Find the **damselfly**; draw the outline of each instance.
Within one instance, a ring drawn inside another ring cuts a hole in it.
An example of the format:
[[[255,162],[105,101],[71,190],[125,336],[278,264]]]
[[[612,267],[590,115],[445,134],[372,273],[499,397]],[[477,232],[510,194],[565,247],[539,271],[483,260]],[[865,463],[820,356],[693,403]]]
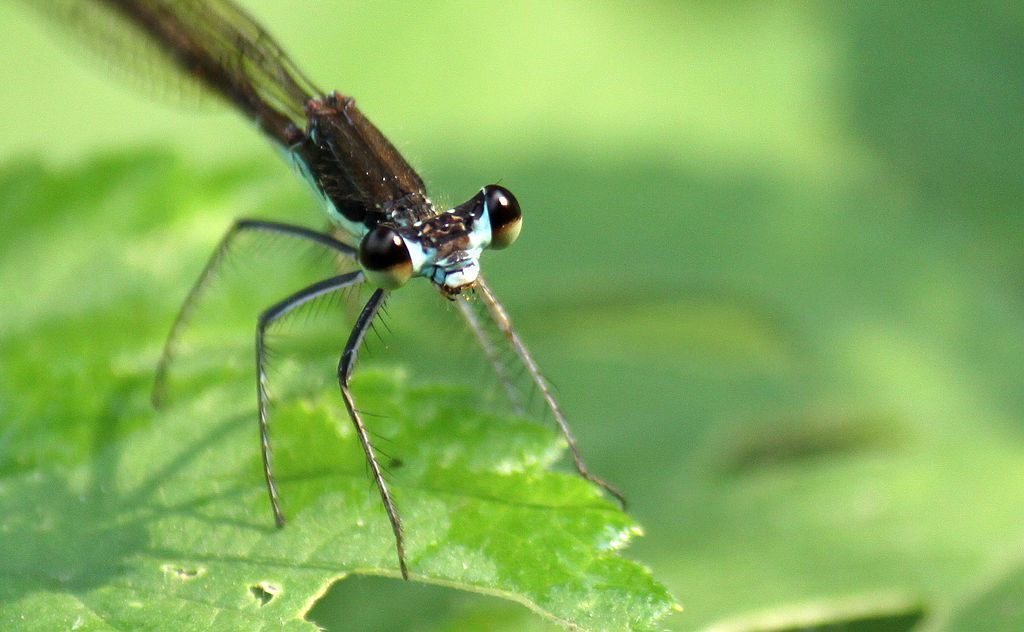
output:
[[[366,119],[352,98],[338,92],[324,93],[306,78],[260,25],[229,0],[33,0],[67,20],[91,20],[101,11],[146,37],[183,75],[237,107],[293,162],[323,202],[331,224],[359,243],[356,248],[330,235],[296,225],[248,219],[238,220],[228,231],[188,295],[172,327],[157,370],[154,400],[159,402],[174,346],[200,295],[221,264],[232,242],[243,233],[264,232],[311,243],[357,262],[359,269],[310,284],[266,309],[259,317],[256,338],[257,408],[265,480],[276,525],[284,526],[285,519],[273,469],[269,428],[266,333],[274,322],[316,298],[367,282],[375,288],[356,319],[337,368],[338,385],[393,530],[400,571],[408,579],[402,523],[350,384],[363,340],[390,293],[418,276],[426,279],[456,306],[511,394],[514,390],[505,365],[468,299],[482,300],[501,337],[541,394],[566,441],[578,473],[624,502],[617,489],[588,471],[564,415],[538,365],[514,329],[509,316],[480,273],[480,255],[487,249],[505,249],[517,239],[522,225],[521,207],[512,193],[500,185],[487,185],[465,202],[450,209],[435,208],[420,177],[373,124]]]

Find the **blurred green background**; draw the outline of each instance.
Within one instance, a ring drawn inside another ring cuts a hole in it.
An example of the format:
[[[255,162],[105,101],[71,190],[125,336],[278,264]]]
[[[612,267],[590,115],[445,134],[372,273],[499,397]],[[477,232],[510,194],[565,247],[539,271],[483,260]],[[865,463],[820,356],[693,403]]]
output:
[[[890,612],[935,628],[1024,629],[1020,583],[1024,560],[1024,220],[1018,210],[1024,187],[1024,5],[1017,3],[771,3],[609,2],[295,3],[252,0],[245,3],[318,84],[348,93],[423,173],[438,199],[461,201],[486,182],[500,181],[518,194],[527,217],[523,236],[513,249],[485,257],[487,273],[554,383],[593,468],[624,488],[648,534],[628,551],[669,585],[686,609],[666,624],[685,631],[769,611],[795,619],[812,604],[827,612]],[[274,163],[282,190],[296,199],[293,221],[319,227],[318,210],[247,123],[217,104],[181,109],[136,95],[99,63],[77,62],[77,47],[62,48],[22,6],[0,5],[1,156],[7,164],[29,155],[64,165],[134,148],[169,148],[197,167]],[[323,605],[370,629],[521,629],[535,620],[517,606],[384,580],[343,581]],[[223,209],[186,255],[201,260],[232,216],[260,214],[258,207]],[[397,332],[406,349],[417,335]]]

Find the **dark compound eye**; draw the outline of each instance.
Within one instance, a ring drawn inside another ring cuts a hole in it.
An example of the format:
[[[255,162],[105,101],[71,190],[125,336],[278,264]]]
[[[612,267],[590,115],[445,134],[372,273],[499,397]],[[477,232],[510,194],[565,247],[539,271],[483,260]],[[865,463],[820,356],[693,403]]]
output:
[[[413,276],[412,260],[407,246],[401,235],[394,229],[383,225],[378,225],[365,235],[360,244],[359,251],[359,261],[370,283],[386,289],[395,289],[401,286]]]
[[[491,242],[490,247],[494,249],[502,249],[508,247],[518,238],[522,225],[522,213],[519,205],[512,193],[503,187],[496,185],[487,185],[482,191],[491,228]]]

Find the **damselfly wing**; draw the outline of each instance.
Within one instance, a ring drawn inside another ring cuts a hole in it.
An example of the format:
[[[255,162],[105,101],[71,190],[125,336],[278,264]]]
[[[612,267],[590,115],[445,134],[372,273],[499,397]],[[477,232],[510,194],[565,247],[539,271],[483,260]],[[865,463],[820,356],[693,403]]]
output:
[[[612,486],[588,471],[569,425],[547,382],[503,307],[479,271],[483,251],[508,247],[517,239],[522,223],[521,207],[513,194],[500,185],[487,185],[465,202],[447,210],[435,207],[419,175],[359,109],[353,99],[338,92],[325,93],[308,80],[261,26],[230,0],[33,0],[32,4],[74,28],[80,22],[119,27],[98,29],[104,38],[142,37],[184,76],[233,105],[250,119],[294,165],[322,200],[330,221],[347,239],[295,225],[252,219],[238,219],[225,235],[189,293],[171,329],[157,371],[153,401],[159,404],[176,343],[191,313],[236,239],[245,233],[267,233],[310,243],[356,262],[358,268],[310,284],[265,309],[259,316],[256,339],[257,407],[265,480],[276,525],[284,526],[285,519],[273,469],[269,424],[266,334],[275,322],[320,297],[366,283],[374,288],[357,317],[338,364],[337,377],[342,399],[354,426],[394,533],[400,573],[409,578],[402,523],[368,430],[349,386],[364,338],[391,292],[417,277],[424,278],[455,304],[517,406],[520,395],[512,382],[507,356],[511,355],[543,397],[569,447],[577,471],[624,503],[623,496]]]

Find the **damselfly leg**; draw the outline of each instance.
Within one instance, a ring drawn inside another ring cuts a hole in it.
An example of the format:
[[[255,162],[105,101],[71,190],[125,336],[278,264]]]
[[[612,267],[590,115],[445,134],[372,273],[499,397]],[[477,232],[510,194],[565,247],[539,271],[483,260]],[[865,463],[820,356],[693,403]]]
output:
[[[269,428],[269,396],[267,388],[267,333],[275,323],[297,309],[325,295],[365,282],[364,272],[357,270],[320,281],[295,292],[263,311],[258,318],[255,341],[258,417],[263,468],[269,497],[276,524],[281,528],[286,522],[274,473]],[[355,256],[352,248],[334,238],[303,227],[264,221],[238,220],[223,237],[187,296],[173,324],[161,357],[153,394],[154,402],[158,404],[164,400],[169,369],[174,360],[177,342],[187,326],[191,315],[204,296],[209,284],[224,263],[236,239],[245,232],[263,232],[279,234],[315,243],[348,258]],[[356,321],[338,365],[338,380],[346,407],[357,433],[394,533],[400,570],[404,579],[409,577],[401,521],[368,432],[349,387],[360,348],[374,320],[383,306],[387,293],[379,288],[371,296]]]
[[[168,371],[175,358],[178,342],[194,311],[209,285],[224,263],[234,242],[243,234],[257,232],[278,234],[319,244],[345,257],[354,259],[357,253],[352,247],[332,237],[304,227],[274,222],[249,219],[240,219],[235,222],[222,238],[186,297],[176,316],[164,345],[158,364],[151,394],[151,399],[154,406],[160,408],[166,398]]]
[[[327,279],[311,285],[291,295],[267,309],[259,316],[255,341],[257,376],[258,413],[262,458],[266,482],[277,527],[284,527],[285,518],[281,509],[278,491],[273,473],[269,431],[269,398],[267,390],[266,357],[266,347],[265,340],[267,331],[274,322],[303,305],[319,297],[364,282],[363,271],[355,271]]]
[[[468,299],[455,301],[456,305],[475,339],[484,352],[503,387],[506,395],[515,412],[521,415],[526,413],[524,398],[516,386],[513,376],[501,350],[497,346]]]
[[[349,385],[355,366],[359,351],[366,335],[386,299],[388,291],[382,289],[377,289],[366,304],[359,316],[346,345],[338,366],[338,381],[345,404],[356,430],[374,479],[379,491],[394,533],[401,574],[404,579],[408,579],[402,524],[392,496],[384,478],[382,469],[359,411],[352,396]]]
[[[543,375],[528,349],[513,327],[508,313],[481,276],[476,281],[477,294],[482,300],[492,321],[496,325],[542,395],[547,407],[551,412],[569,448],[576,470],[583,478],[596,484],[615,497],[624,509],[627,501],[624,496],[616,487],[590,472],[583,459],[572,431],[564,414],[553,393],[549,383]],[[468,307],[461,307],[460,311],[480,342],[508,391],[512,385],[509,377],[509,373],[500,355],[483,331],[477,318]],[[522,400],[518,397],[512,400],[513,405]]]

